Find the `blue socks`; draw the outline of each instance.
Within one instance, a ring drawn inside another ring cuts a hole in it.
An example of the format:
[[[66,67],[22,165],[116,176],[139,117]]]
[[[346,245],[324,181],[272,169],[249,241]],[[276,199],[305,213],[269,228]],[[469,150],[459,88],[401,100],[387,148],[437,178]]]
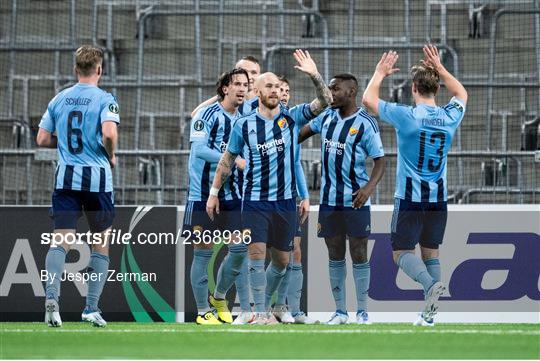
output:
[[[214,297],[220,299],[224,299],[227,292],[233,284],[240,273],[243,262],[247,255],[247,249],[245,245],[233,245],[235,246],[230,246],[227,255],[221,264],[218,271],[216,286],[214,293]]]
[[[399,257],[397,263],[400,268],[413,280],[420,283],[423,287],[426,293],[429,289],[435,282],[434,280],[428,271],[423,261],[418,257],[412,253],[408,252],[403,252]]]
[[[194,255],[191,267],[190,278],[193,292],[199,313],[204,313],[210,310],[208,302],[208,280],[207,267],[213,253],[213,249],[194,249]]]
[[[109,257],[97,252],[92,252],[87,270],[88,274],[94,274],[94,276],[90,276],[88,283],[88,291],[86,301],[86,309],[92,311],[97,311],[98,307],[98,304],[103,288],[108,276],[109,262]]]
[[[303,272],[301,263],[293,263],[291,268],[290,275],[287,295],[287,299],[289,310],[293,316],[300,312],[300,304],[302,292],[303,280]]]
[[[271,262],[266,271],[266,279],[265,302],[265,309],[268,309],[270,306],[270,302],[273,294],[279,286],[287,271],[287,267],[280,268],[279,266]]]
[[[243,261],[241,265],[240,272],[236,279],[235,284],[241,310],[247,312],[251,312],[249,281],[248,277],[249,269],[249,260],[247,256],[246,256]]]
[[[47,273],[47,279],[45,287],[47,299],[54,299],[57,301],[59,300],[60,290],[60,279],[64,270],[66,254],[66,250],[60,246],[49,248],[46,258],[45,262],[45,266]]]
[[[440,263],[438,258],[431,258],[426,260],[425,259],[424,263],[428,272],[431,276],[435,282],[439,282],[441,279],[441,270]]]
[[[333,296],[336,304],[336,310],[346,314],[346,294],[345,290],[346,270],[346,260],[340,260],[336,261],[332,260],[329,260],[329,269],[330,283],[332,291]]]
[[[255,312],[262,313],[266,311],[265,304],[265,292],[267,280],[264,268],[265,263],[265,259],[259,260],[249,259],[249,279],[254,305]]]
[[[293,257],[291,252],[289,263],[287,266],[286,273],[281,282],[277,290],[277,295],[276,304],[281,305],[286,304],[287,300],[287,295],[289,286],[289,282],[291,275]]]
[[[370,266],[369,261],[365,263],[361,263],[353,264],[353,275],[356,289],[357,305],[357,311],[367,311],[367,304],[368,294],[370,282]]]

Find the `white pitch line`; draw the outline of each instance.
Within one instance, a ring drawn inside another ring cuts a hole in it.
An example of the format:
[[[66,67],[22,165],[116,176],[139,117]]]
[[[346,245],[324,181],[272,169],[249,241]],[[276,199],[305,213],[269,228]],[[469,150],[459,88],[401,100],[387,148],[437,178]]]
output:
[[[391,329],[385,330],[363,329],[353,329],[300,330],[256,329],[213,329],[207,328],[203,330],[201,326],[201,330],[185,330],[173,328],[155,329],[111,329],[107,328],[103,329],[64,329],[60,328],[56,329],[45,328],[41,329],[3,329],[0,333],[33,333],[37,332],[44,333],[92,333],[96,334],[103,333],[202,333],[241,333],[274,334],[382,334],[462,334],[501,335],[510,335],[515,334],[533,336],[540,335],[540,330],[465,330],[452,330],[419,328],[413,329]]]

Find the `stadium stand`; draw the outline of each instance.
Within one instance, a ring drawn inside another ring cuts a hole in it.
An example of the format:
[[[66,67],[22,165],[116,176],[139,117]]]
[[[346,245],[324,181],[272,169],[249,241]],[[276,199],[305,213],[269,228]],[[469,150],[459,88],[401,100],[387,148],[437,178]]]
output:
[[[363,88],[371,76],[374,65],[382,52],[391,48],[399,51],[401,72],[384,84],[383,97],[401,102],[411,101],[407,69],[421,58],[421,45],[428,41],[437,44],[443,52],[445,63],[469,91],[468,111],[454,143],[448,166],[449,201],[455,203],[538,203],[540,194],[539,163],[535,162],[535,151],[540,149],[540,0],[488,1],[444,0],[411,1],[297,0],[132,0],[13,0],[0,2],[0,100],[0,204],[49,204],[55,163],[55,152],[37,149],[34,141],[38,124],[48,102],[56,92],[73,83],[73,52],[80,44],[91,43],[106,48],[105,74],[100,85],[117,96],[121,109],[119,165],[114,171],[117,204],[186,204],[189,113],[203,100],[213,95],[215,78],[242,56],[253,55],[262,60],[262,68],[287,76],[291,83],[292,104],[312,100],[313,92],[310,82],[292,69],[291,49],[306,48],[316,58],[325,79],[345,71],[355,73]],[[381,123],[382,140],[389,160],[386,173],[371,201],[375,204],[392,204],[395,178],[395,137],[390,127]],[[318,140],[315,136],[303,149],[303,160],[313,203],[317,202],[320,171]],[[442,87],[438,103],[443,103],[449,98]]]

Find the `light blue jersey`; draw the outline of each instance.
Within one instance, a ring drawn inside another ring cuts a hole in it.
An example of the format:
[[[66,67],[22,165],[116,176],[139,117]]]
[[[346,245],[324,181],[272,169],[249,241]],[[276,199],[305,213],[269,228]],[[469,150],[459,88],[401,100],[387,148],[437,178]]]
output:
[[[114,96],[90,84],[79,83],[62,91],[51,100],[38,126],[52,133],[56,132],[58,143],[59,162],[55,173],[55,189],[64,189],[97,192],[113,192],[113,181],[108,155],[103,144],[101,124],[107,121],[120,122],[118,104]]]
[[[365,164],[367,157],[376,158],[384,156],[383,148],[376,120],[360,107],[355,113],[342,120],[338,109],[328,109],[308,124],[313,132],[321,134],[321,149],[322,165],[320,203],[326,205],[352,207],[353,193],[360,188],[365,186],[369,180]],[[364,205],[370,205],[369,198]]]
[[[205,201],[209,198],[209,193],[219,161],[223,152],[226,150],[233,125],[240,113],[234,115],[230,114],[218,102],[201,109],[192,120],[190,131],[190,135],[191,149],[189,161],[189,194],[188,199],[191,201]],[[242,179],[242,173],[238,171],[235,166],[231,175],[227,181],[222,187],[218,196],[220,200],[236,200],[241,199]]]
[[[255,110],[259,105],[259,99],[257,96],[245,101],[239,106],[238,111],[241,115],[247,115]]]
[[[289,109],[280,106],[280,113],[273,119],[266,119],[259,113],[258,109],[246,116],[239,118],[234,126],[227,150],[234,154],[242,154],[247,163],[244,173],[243,199],[255,201],[272,201],[292,199],[296,197],[297,193],[296,184],[298,155],[298,129],[314,118],[309,104],[302,104]]]
[[[396,183],[395,197],[415,202],[441,202],[447,200],[447,188],[446,173],[447,155],[450,149],[453,136],[465,113],[465,104],[454,96],[445,107],[436,107],[420,104],[414,107],[379,101],[378,108],[381,120],[389,123],[396,129],[398,148]]]

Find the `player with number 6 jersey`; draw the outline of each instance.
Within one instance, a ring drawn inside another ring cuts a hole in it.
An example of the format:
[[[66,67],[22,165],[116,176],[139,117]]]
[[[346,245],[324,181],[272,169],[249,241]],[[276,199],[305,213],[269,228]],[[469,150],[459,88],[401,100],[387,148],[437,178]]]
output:
[[[90,275],[86,305],[81,318],[101,327],[107,325],[97,305],[104,286],[109,265],[107,232],[111,227],[114,216],[113,185],[111,168],[116,164],[115,150],[117,142],[117,125],[120,121],[118,104],[114,96],[100,89],[97,85],[102,74],[103,51],[96,47],[85,45],[76,50],[75,56],[76,64],[75,69],[79,82],[56,95],[49,104],[40,122],[37,143],[40,147],[58,148],[59,161],[55,173],[51,212],[54,223],[55,233],[64,236],[75,233],[78,219],[84,210],[91,233],[101,233],[100,242],[92,245],[92,252],[87,270]],[[45,322],[50,326],[57,327],[62,323],[59,314],[60,276],[64,269],[65,259],[70,246],[66,241],[59,245],[51,245],[46,258],[47,279],[46,284]]]

